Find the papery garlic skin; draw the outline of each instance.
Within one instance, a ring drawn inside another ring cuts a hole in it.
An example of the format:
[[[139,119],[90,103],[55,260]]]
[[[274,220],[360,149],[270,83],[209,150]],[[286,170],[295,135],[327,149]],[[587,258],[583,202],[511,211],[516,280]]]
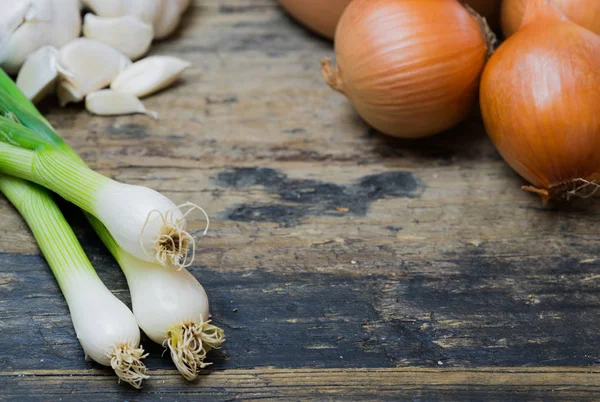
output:
[[[10,74],[16,74],[28,55],[43,46],[50,45],[58,48],[67,42],[79,36],[81,29],[81,17],[79,13],[79,6],[77,0],[1,0],[0,5],[0,50],[0,67]]]

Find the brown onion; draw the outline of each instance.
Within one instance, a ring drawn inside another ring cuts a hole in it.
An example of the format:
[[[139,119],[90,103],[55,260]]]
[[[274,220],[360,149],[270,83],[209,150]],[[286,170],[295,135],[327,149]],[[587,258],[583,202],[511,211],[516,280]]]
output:
[[[328,60],[323,60],[322,73],[327,83],[333,88],[346,95],[363,119],[383,133],[400,137],[413,138],[429,136],[450,128],[465,118],[476,101],[480,76],[485,62],[488,49],[488,38],[481,24],[481,18],[476,18],[458,0],[354,0],[346,9],[339,22],[335,37],[335,50],[337,58],[337,69],[333,68]]]
[[[523,27],[501,45],[488,62],[482,77],[480,99],[483,118],[490,138],[508,164],[534,186],[525,188],[540,194],[544,202],[553,198],[568,198],[573,195],[587,196],[596,191],[600,177],[600,64],[600,36],[567,19],[561,12],[546,0],[528,0]]]
[[[600,35],[600,0],[552,0],[552,3],[557,7],[572,21]],[[530,0],[503,0],[501,14],[501,22],[503,34],[507,38],[516,32],[521,25],[526,4]]]
[[[344,10],[351,0],[278,0],[280,5],[294,18],[315,32],[330,39],[333,39],[338,21]]]

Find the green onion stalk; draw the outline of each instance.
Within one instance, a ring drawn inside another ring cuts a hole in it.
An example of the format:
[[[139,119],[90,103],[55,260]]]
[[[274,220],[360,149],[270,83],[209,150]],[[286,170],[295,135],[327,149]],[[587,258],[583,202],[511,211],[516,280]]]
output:
[[[205,360],[207,352],[220,346],[224,340],[224,331],[210,323],[208,298],[201,284],[184,267],[174,271],[166,264],[146,261],[131,254],[120,244],[102,222],[89,213],[85,213],[90,223],[118,262],[126,277],[130,289],[134,314],[138,324],[152,340],[168,348],[173,361],[184,377],[189,380],[196,378],[199,370],[209,364]],[[65,184],[60,194],[71,200],[82,199],[84,194],[74,195],[69,192],[85,192],[93,189],[96,185],[85,182],[86,179],[103,181],[97,176],[76,166],[84,166],[84,162],[58,135],[30,101],[24,97],[9,77],[0,73],[0,113],[16,116],[22,127],[0,118],[0,134],[6,138],[0,148],[4,147],[0,160],[13,159],[4,165],[13,174],[28,178],[37,177],[37,181],[44,185],[51,181],[58,170],[68,172],[63,180]],[[41,168],[26,169],[25,165],[46,159],[46,153],[52,153],[53,167],[44,162]],[[86,188],[69,186],[68,181],[85,183]],[[30,172],[35,169],[44,172],[36,176]],[[20,151],[17,146],[8,148],[11,143],[26,148]],[[87,212],[83,202],[77,204]],[[10,103],[11,97],[19,101]]]
[[[112,367],[120,379],[139,389],[144,379],[148,378],[145,367],[141,360],[145,357],[140,341],[140,332],[133,314],[130,309],[108,290],[97,275],[72,230],[47,190],[24,180],[0,174],[0,190],[17,209],[25,219],[34,235],[51,269],[68,304],[74,328],[86,355],[100,364]]]
[[[82,160],[60,137],[27,99],[20,92],[9,77],[2,72],[0,78],[0,126],[2,145],[0,171],[41,185],[53,191],[99,219],[122,248],[139,259],[179,269],[191,265],[195,256],[195,240],[187,230],[186,216],[193,210],[203,210],[194,204],[186,203],[178,206],[165,196],[147,187],[119,183],[88,168]]]

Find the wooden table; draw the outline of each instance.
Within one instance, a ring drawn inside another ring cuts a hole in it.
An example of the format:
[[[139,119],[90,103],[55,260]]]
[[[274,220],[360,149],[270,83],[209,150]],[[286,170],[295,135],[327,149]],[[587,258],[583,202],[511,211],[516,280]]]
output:
[[[144,100],[147,107],[160,113],[158,122],[142,116],[110,118],[92,117],[78,105],[60,109],[50,100],[41,108],[66,139],[96,169],[120,181],[149,186],[180,202],[190,200],[203,206],[214,219],[209,235],[200,239],[201,253],[191,269],[208,291],[215,323],[224,329],[228,338],[222,349],[209,355],[214,364],[194,383],[184,381],[160,346],[143,340],[152,377],[139,392],[117,382],[110,370],[84,359],[63,298],[26,225],[3,198],[0,207],[0,400],[220,400],[265,398],[299,400],[409,399],[422,400],[594,399],[600,390],[600,284],[599,201],[588,200],[544,209],[535,197],[518,189],[523,182],[503,162],[486,138],[478,113],[451,131],[423,141],[402,141],[381,136],[363,124],[343,97],[326,87],[320,78],[319,59],[333,54],[331,44],[308,33],[284,16],[271,0],[196,0],[177,35],[154,46],[153,53],[180,56],[194,63],[179,85]],[[128,304],[129,296],[123,275],[75,208],[62,204],[100,276],[114,293]],[[205,224],[199,215],[190,222],[199,233]]]

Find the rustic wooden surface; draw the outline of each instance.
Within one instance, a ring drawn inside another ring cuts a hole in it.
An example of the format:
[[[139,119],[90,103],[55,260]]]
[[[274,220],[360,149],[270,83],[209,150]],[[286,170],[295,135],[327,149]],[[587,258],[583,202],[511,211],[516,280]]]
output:
[[[411,142],[386,138],[365,127],[344,98],[322,84],[318,67],[320,57],[333,55],[331,44],[308,33],[280,12],[272,0],[197,0],[175,36],[154,46],[153,53],[180,55],[194,64],[179,85],[145,100],[147,108],[160,112],[157,123],[143,116],[109,118],[91,117],[78,105],[59,110],[51,100],[41,107],[66,140],[96,169],[121,181],[150,186],[181,202],[191,200],[203,206],[214,219],[210,233],[200,240],[202,251],[191,270],[208,290],[215,323],[225,329],[228,339],[222,350],[210,353],[214,364],[194,383],[185,383],[161,348],[144,338],[152,377],[140,392],[119,384],[109,370],[83,359],[62,295],[23,221],[3,198],[0,205],[0,400],[216,400],[270,398],[297,400],[409,399],[420,400],[596,399],[600,390],[600,289],[599,201],[589,201],[543,208],[535,197],[518,189],[522,182],[503,162],[487,140],[478,114],[449,132],[430,139]],[[102,279],[126,303],[130,302],[123,275],[76,209],[61,203]],[[200,215],[190,223],[199,232],[204,224]]]

